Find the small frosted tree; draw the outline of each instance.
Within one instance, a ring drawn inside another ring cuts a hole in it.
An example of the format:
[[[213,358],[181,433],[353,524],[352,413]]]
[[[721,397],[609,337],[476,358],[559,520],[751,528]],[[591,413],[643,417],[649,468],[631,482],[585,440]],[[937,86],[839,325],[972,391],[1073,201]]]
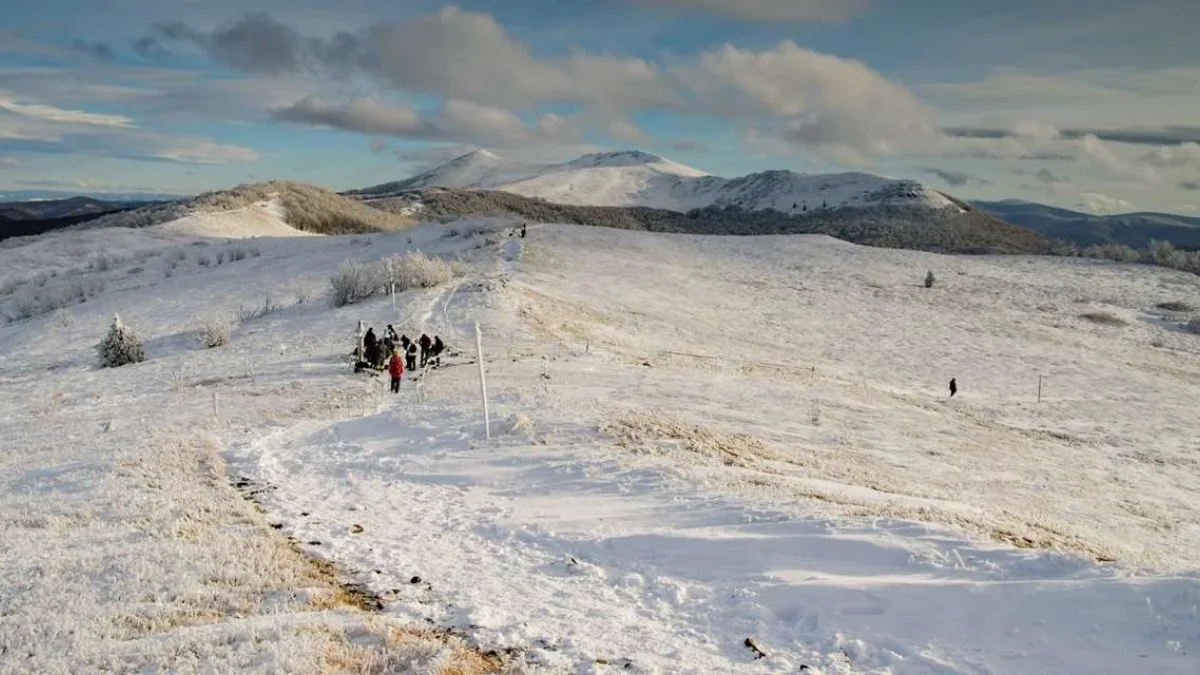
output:
[[[930,288],[934,285],[935,281],[935,277],[932,271],[928,271],[924,281],[925,288]]]
[[[143,345],[141,339],[133,329],[123,323],[119,315],[114,315],[113,322],[108,333],[98,346],[101,367],[118,367],[129,364],[141,362],[145,360]]]

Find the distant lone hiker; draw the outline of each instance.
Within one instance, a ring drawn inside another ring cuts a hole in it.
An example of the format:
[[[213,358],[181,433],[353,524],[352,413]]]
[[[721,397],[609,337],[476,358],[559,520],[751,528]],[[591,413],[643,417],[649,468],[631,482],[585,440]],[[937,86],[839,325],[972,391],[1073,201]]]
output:
[[[526,237],[526,230],[527,224],[523,223],[521,228],[520,235],[521,239]]]
[[[957,392],[957,386],[956,381],[953,377],[949,383],[950,396],[953,397]]]
[[[401,379],[404,371],[404,368],[401,357],[398,353],[393,353],[388,368],[391,379],[390,391],[393,393],[398,393],[400,388]]]

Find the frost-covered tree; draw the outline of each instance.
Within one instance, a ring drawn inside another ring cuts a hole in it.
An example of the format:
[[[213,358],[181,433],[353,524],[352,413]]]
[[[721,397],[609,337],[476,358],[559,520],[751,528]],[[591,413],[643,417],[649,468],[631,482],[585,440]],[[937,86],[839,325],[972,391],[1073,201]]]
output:
[[[934,285],[935,281],[935,277],[932,271],[928,271],[926,276],[924,282],[926,288],[930,288]]]
[[[118,367],[129,364],[143,362],[145,358],[142,341],[134,329],[124,324],[118,314],[114,315],[113,322],[107,335],[98,346],[101,367]]]

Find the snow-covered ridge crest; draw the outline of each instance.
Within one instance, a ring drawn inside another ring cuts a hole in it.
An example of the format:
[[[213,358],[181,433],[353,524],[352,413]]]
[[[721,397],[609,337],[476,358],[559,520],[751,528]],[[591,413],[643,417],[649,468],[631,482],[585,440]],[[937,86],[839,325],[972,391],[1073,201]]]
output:
[[[562,163],[532,163],[511,161],[485,150],[478,150],[414,177],[353,192],[356,196],[367,198],[432,187],[498,190],[558,203],[585,206],[639,206],[681,211],[712,206],[736,206],[748,210],[774,209],[786,213],[801,213],[814,210],[882,206],[901,206],[961,210],[943,194],[917,181],[892,179],[864,173],[803,174],[785,170],[772,170],[730,179],[721,177],[642,151],[591,153]]]
[[[131,211],[109,215],[83,224],[79,228],[115,227],[136,228],[158,226],[179,232],[226,237],[271,236],[294,236],[299,231],[311,234],[346,234],[394,230],[412,223],[409,219],[385,213],[357,201],[316,186],[288,181],[273,181],[237,186],[231,189],[209,192],[184,200],[151,205]]]

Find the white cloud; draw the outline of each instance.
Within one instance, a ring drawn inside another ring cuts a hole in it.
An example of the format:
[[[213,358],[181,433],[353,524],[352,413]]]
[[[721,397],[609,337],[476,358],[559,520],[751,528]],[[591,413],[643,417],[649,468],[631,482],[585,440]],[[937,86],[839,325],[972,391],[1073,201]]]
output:
[[[131,128],[137,126],[132,119],[121,115],[115,115],[88,113],[83,111],[67,110],[48,105],[32,104],[20,104],[12,100],[0,98],[0,109],[22,117],[48,122],[76,125],[89,125]]]
[[[1025,73],[1008,69],[999,69],[978,80],[958,83],[932,83],[919,86],[919,90],[935,98],[946,99],[961,99],[985,103],[990,106],[1009,105],[1024,107],[1035,101],[1043,105],[1059,103],[1094,103],[1113,102],[1126,99],[1128,93],[1076,77]]]
[[[275,118],[293,123],[334,128],[420,140],[469,142],[500,147],[510,147],[530,143],[553,143],[574,142],[578,140],[578,131],[570,121],[554,114],[547,114],[528,124],[516,114],[503,108],[454,99],[446,101],[435,115],[427,116],[406,105],[385,102],[369,97],[360,97],[344,104],[330,103],[315,97],[308,97],[275,112]]]
[[[281,120],[346,129],[374,134],[397,135],[416,135],[421,131],[423,122],[419,114],[410,107],[380,102],[376,98],[360,97],[345,105],[331,104],[318,97],[310,96],[278,111],[275,117]]]
[[[1130,202],[1124,199],[1097,193],[1079,193],[1080,201],[1076,204],[1095,213],[1111,213],[1128,212],[1134,210],[1134,205]]]
[[[1110,148],[1094,134],[1088,134],[1081,139],[1079,145],[1083,156],[1094,164],[1117,175],[1124,175],[1128,173],[1122,162]]]
[[[699,110],[734,117],[766,117],[782,120],[781,135],[797,145],[828,148],[863,157],[897,152],[905,146],[935,137],[937,127],[933,114],[905,88],[891,82],[861,62],[818,53],[785,41],[772,51],[754,52],[727,45],[702,55],[698,64],[679,69],[681,81],[696,95]]]
[[[255,150],[244,147],[218,143],[207,139],[179,139],[161,136],[156,141],[161,146],[148,151],[156,158],[182,163],[203,164],[220,164],[254,162],[260,157]]]
[[[1157,148],[1143,156],[1142,160],[1154,166],[1165,167],[1200,167],[1200,143],[1190,142],[1174,146],[1165,146]]]
[[[860,12],[869,4],[869,0],[643,0],[647,4],[682,10],[702,11],[736,18],[757,21],[816,20],[834,20],[846,18]]]
[[[632,122],[623,119],[611,120],[607,125],[607,132],[614,140],[631,143],[643,144],[652,142],[652,140],[645,132]]]
[[[203,138],[178,137],[142,128],[131,118],[121,115],[98,114],[75,110],[68,110],[45,104],[21,103],[7,99],[0,99],[0,149],[57,154],[77,154],[178,162],[211,164],[254,161],[259,157],[253,149],[219,143]]]
[[[673,102],[660,80],[659,68],[643,59],[600,56],[577,53],[564,58],[537,59],[524,44],[512,38],[490,15],[448,7],[437,13],[414,21],[379,27],[370,32],[364,62],[368,70],[404,91],[440,94],[453,99],[467,100],[517,110],[542,102],[584,103],[592,106],[621,108],[633,105],[666,105]]]

